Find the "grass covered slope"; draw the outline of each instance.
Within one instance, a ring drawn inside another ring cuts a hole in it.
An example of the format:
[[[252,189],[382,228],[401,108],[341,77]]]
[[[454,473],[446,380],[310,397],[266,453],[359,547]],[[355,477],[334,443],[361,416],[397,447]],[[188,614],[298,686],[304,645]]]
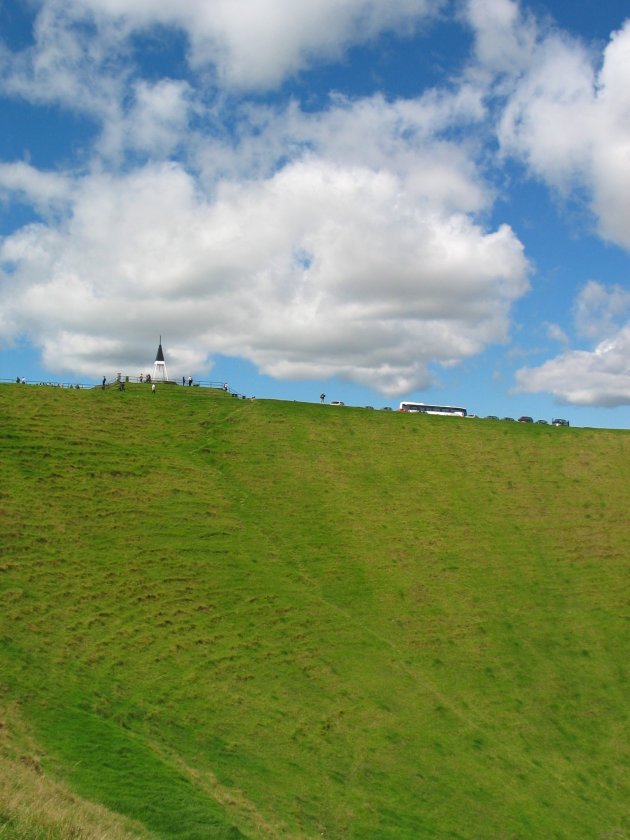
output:
[[[0,773],[14,781],[18,765],[27,775],[20,788],[24,803],[44,781],[56,806],[73,796],[76,837],[98,837],[93,825],[117,825],[107,837],[180,838],[348,838],[623,837],[630,833],[628,711],[629,434],[421,416],[271,401],[243,401],[199,388],[129,386],[125,393],[3,385],[0,389],[1,454],[0,663]],[[44,832],[18,799],[0,795],[0,837],[65,837]]]

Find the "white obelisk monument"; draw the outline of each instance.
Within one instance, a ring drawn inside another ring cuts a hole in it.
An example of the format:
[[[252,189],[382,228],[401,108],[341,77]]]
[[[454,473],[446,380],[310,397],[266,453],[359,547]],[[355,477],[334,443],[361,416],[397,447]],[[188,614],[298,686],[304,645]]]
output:
[[[156,356],[152,377],[153,381],[167,381],[168,377],[160,335],[160,340]]]

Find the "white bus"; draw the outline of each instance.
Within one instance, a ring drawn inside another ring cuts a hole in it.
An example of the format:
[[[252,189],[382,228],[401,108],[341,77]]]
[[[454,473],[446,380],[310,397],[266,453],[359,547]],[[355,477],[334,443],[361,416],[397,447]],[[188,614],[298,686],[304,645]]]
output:
[[[427,404],[416,402],[400,402],[399,411],[403,412],[450,416],[466,417],[467,413],[466,409],[462,407],[448,406],[443,405]]]

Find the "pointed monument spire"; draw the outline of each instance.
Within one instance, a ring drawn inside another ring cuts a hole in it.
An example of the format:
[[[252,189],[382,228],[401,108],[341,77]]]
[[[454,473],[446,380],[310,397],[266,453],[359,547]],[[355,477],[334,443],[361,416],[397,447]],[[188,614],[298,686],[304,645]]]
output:
[[[161,336],[160,337],[159,344],[154,365],[153,376],[153,380],[167,381],[168,379],[164,355],[162,347]]]

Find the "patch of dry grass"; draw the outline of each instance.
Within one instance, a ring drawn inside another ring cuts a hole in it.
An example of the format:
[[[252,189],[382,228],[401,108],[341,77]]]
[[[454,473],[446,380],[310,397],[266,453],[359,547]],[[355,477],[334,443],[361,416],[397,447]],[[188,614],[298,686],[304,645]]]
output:
[[[16,708],[12,706],[0,710],[0,839],[5,840],[151,840],[154,836],[140,824],[112,812],[100,805],[80,798],[65,783],[51,778],[43,768],[42,753],[32,735],[28,734]]]

